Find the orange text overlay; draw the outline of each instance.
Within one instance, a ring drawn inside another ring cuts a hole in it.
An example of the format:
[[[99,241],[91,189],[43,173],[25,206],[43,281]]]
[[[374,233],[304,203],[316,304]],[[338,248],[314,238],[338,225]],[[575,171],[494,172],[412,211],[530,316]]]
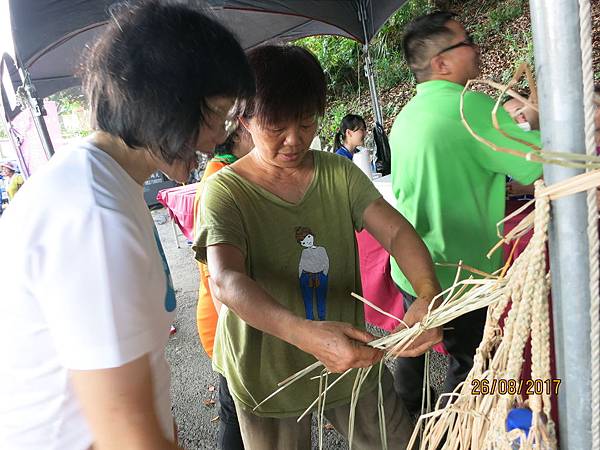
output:
[[[533,395],[558,395],[559,387],[561,383],[561,379],[475,379],[471,381],[471,395],[516,395],[521,394],[530,396]]]

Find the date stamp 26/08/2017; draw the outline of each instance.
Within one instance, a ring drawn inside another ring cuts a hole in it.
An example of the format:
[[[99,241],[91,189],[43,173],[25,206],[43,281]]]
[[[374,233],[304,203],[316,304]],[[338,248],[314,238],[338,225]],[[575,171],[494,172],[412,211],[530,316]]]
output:
[[[559,388],[561,383],[561,379],[473,379],[471,382],[471,395],[515,395],[520,394],[529,395],[558,395]]]

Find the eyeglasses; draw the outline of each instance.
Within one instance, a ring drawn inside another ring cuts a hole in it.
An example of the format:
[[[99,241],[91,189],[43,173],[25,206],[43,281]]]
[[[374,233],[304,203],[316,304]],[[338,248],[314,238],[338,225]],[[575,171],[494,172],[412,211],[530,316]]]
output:
[[[477,45],[474,41],[471,35],[467,34],[464,40],[443,49],[436,54],[436,56],[438,56],[444,53],[459,47],[463,46],[467,46],[473,48],[475,48]]]

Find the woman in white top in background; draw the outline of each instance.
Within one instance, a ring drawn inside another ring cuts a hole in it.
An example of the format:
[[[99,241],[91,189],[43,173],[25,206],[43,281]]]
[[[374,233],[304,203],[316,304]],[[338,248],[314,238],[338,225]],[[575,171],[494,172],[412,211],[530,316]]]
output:
[[[184,6],[167,6],[152,2],[120,11],[90,51],[84,83],[95,131],[85,143],[59,153],[25,185],[0,222],[0,248],[14,256],[10,265],[2,268],[4,287],[0,304],[0,449],[175,449],[169,390],[169,370],[163,355],[175,309],[175,299],[166,262],[143,196],[143,183],[156,169],[183,183],[195,165],[197,151],[208,151],[224,140],[233,104],[254,92],[254,82],[242,48],[230,32],[212,19]]]

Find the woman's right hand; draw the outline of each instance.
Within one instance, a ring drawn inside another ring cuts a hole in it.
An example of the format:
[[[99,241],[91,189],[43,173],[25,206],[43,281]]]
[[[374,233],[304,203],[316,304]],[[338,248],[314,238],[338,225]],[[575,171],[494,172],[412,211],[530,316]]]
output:
[[[368,367],[380,361],[383,356],[383,351],[364,345],[376,338],[369,333],[356,328],[347,323],[327,321],[315,321],[307,320],[301,325],[295,345],[302,350],[315,356],[331,373],[341,373],[351,368]]]

